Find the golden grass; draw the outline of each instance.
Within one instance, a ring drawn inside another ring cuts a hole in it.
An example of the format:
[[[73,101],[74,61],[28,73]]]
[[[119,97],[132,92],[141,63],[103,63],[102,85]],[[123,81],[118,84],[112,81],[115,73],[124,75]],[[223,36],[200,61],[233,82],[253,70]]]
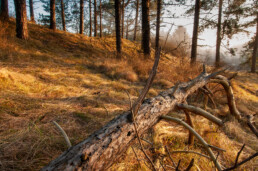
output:
[[[0,23],[0,170],[38,170],[60,154],[67,148],[64,140],[51,121],[57,121],[67,133],[71,140],[72,144],[78,143],[117,115],[129,109],[129,101],[125,91],[129,92],[132,99],[136,99],[144,85],[153,63],[154,52],[152,50],[152,59],[145,60],[140,52],[140,45],[127,40],[123,40],[123,52],[121,60],[115,59],[115,41],[114,37],[94,38],[58,31],[54,32],[41,26],[29,24],[29,31],[30,39],[26,41],[15,38],[15,24],[13,19],[8,23]],[[161,91],[172,86],[179,81],[187,81],[199,74],[201,70],[200,66],[190,67],[188,59],[181,59],[163,54],[153,86],[148,93],[148,97],[155,96]],[[185,144],[187,132],[178,125],[163,122],[155,126],[153,141],[159,149],[155,150],[157,154],[164,154],[164,149],[160,148],[160,144],[167,144],[171,150],[176,150],[188,148]],[[207,124],[207,120],[201,120],[198,124],[195,118],[197,130],[208,140],[212,143],[229,148],[232,152],[221,156],[221,160],[225,158],[225,164],[232,164],[232,157],[239,148],[239,144],[233,141],[243,142],[244,133],[236,140],[231,140],[221,132],[213,135],[214,128]],[[149,170],[141,161],[141,169],[130,147],[124,157],[113,166],[110,170]],[[186,166],[193,156],[199,162],[194,167],[204,170],[210,169],[212,164],[206,160],[190,154],[172,154],[176,161],[183,158],[182,167]],[[240,94],[246,98],[237,98],[239,103],[243,99],[252,104],[247,110],[253,110],[257,102],[254,96],[246,97],[250,94]],[[234,129],[229,126],[230,129],[225,131],[231,136],[236,134],[240,126]],[[247,88],[253,90],[257,88],[257,82],[252,82]],[[251,135],[246,143],[251,143],[250,148],[256,148]],[[137,145],[133,146],[140,158],[144,158]],[[198,143],[192,148],[200,152],[204,152]],[[236,86],[240,85],[237,81],[232,85]],[[165,163],[169,162],[165,157]],[[147,138],[151,137],[148,133]]]

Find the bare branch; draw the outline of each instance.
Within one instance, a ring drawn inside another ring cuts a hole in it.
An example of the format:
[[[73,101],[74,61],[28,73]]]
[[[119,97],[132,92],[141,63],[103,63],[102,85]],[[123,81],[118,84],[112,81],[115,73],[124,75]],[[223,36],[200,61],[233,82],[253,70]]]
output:
[[[191,167],[192,168],[194,164],[194,159],[192,159],[190,163],[186,169],[184,170],[186,171],[190,171]]]
[[[201,153],[196,152],[194,151],[190,151],[181,150],[177,151],[174,151],[170,152],[171,154],[176,153],[191,153],[199,155],[208,159],[210,159],[210,157]]]
[[[69,138],[66,133],[62,128],[57,122],[53,121],[53,123],[59,130],[62,134],[65,139],[66,142],[69,149],[71,146],[72,146],[70,141]]]
[[[210,148],[208,144],[195,130],[186,123],[183,121],[179,119],[168,116],[161,116],[161,119],[163,119],[175,122],[182,125],[193,133],[200,142],[201,143],[202,143],[204,147],[210,156],[211,159],[214,163],[217,169],[220,171],[222,170],[220,165],[216,159],[215,155],[214,154]]]
[[[172,158],[170,153],[166,145],[165,144],[165,148],[171,161],[172,161],[174,167],[176,167],[176,165],[173,159]]]

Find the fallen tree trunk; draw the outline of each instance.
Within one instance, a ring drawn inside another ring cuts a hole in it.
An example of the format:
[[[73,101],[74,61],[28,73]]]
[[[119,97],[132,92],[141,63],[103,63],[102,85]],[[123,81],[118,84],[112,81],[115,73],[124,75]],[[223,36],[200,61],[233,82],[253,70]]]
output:
[[[117,158],[119,158],[130,146],[134,142],[136,135],[133,123],[130,120],[131,114],[130,110],[120,115],[111,121],[109,123],[80,143],[70,148],[42,169],[43,171],[58,170],[105,170],[111,166]],[[159,120],[160,116],[165,115],[175,108],[176,105],[185,101],[188,96],[208,83],[210,79],[214,77],[222,71],[208,75],[206,72],[202,72],[198,77],[187,83],[182,83],[165,91],[160,93],[158,96],[144,101],[139,109],[137,116],[135,116],[135,121],[137,125],[139,135],[141,135],[147,130],[155,125]]]

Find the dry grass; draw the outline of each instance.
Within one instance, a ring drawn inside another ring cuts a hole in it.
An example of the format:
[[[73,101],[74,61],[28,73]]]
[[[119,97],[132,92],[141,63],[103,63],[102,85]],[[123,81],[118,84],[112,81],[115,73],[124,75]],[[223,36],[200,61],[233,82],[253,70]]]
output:
[[[58,31],[54,32],[41,26],[29,24],[29,41],[20,40],[15,37],[15,24],[12,19],[9,23],[0,23],[0,170],[38,170],[60,154],[67,148],[64,140],[51,121],[57,121],[67,133],[71,140],[72,144],[78,143],[117,115],[129,109],[129,101],[125,89],[135,99],[143,87],[153,63],[152,59],[145,61],[140,51],[140,45],[127,40],[123,40],[123,56],[122,60],[115,59],[115,39],[111,37],[103,38],[94,38]],[[148,97],[157,95],[161,91],[172,86],[179,81],[187,81],[200,73],[201,69],[198,65],[190,69],[188,59],[180,59],[167,55],[162,55],[161,60],[153,87],[149,92]],[[173,133],[167,123],[162,123],[154,129],[157,138],[153,138],[156,145],[162,143],[169,145],[170,150],[186,148],[185,141],[186,131],[173,124]],[[121,160],[111,168],[117,170],[136,170],[138,166],[131,148],[125,155],[125,160]],[[176,154],[176,161],[180,158],[185,158],[181,166],[186,166],[192,156]],[[201,170],[210,168],[211,164],[203,159],[197,159],[204,165],[198,165]],[[235,145],[233,140],[229,140],[222,132],[215,137],[223,136],[222,140],[230,141],[237,152],[239,145]],[[211,131],[211,127],[199,125],[198,129],[203,132],[207,128],[207,132]],[[194,149],[201,152],[204,150],[197,144]],[[135,149],[141,158],[143,157],[136,145]],[[215,143],[220,142],[219,138],[209,140]],[[160,135],[159,130],[166,131],[165,136]],[[142,163],[141,170],[149,170]],[[206,133],[207,140],[214,135]],[[252,89],[256,88],[257,84],[253,83]],[[228,131],[233,134],[232,128]],[[248,101],[254,101],[253,97]],[[203,121],[200,125],[207,123]],[[225,163],[230,164],[231,160]]]

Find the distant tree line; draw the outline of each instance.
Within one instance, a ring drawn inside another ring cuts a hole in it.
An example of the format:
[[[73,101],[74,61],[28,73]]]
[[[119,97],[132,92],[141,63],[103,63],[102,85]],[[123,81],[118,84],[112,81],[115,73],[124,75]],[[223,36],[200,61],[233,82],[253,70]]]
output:
[[[38,21],[41,24],[49,25],[49,28],[53,30],[59,29],[64,31],[73,30],[80,34],[86,34],[89,36],[99,37],[111,35],[112,36],[116,35],[117,56],[121,58],[122,49],[121,42],[122,38],[130,39],[136,41],[140,39],[143,52],[145,58],[150,58],[151,50],[150,46],[151,30],[155,29],[157,12],[161,14],[160,22],[162,23],[162,10],[174,5],[183,6],[187,3],[192,5],[186,6],[190,9],[185,14],[194,16],[192,41],[191,46],[191,62],[193,65],[196,61],[198,53],[198,34],[208,28],[217,28],[216,52],[215,65],[220,66],[221,45],[223,38],[231,39],[233,35],[242,32],[247,32],[247,28],[256,25],[256,34],[249,43],[252,50],[252,64],[251,71],[255,73],[255,66],[257,54],[257,48],[258,40],[257,35],[258,27],[257,23],[258,17],[258,5],[257,1],[239,0],[229,1],[231,0],[195,0],[195,2],[187,0],[177,0],[173,1],[165,0],[161,1],[153,0],[78,0],[39,0],[43,4],[43,8],[47,15],[40,14]],[[14,0],[16,16],[16,32],[18,38],[25,39],[29,39],[27,23],[26,0]],[[1,10],[0,17],[2,21],[9,21],[8,8],[8,0],[1,0]],[[34,10],[33,6],[34,4],[33,0],[28,0],[29,5],[30,21],[35,23]],[[240,22],[240,19],[253,17],[253,21]],[[157,6],[162,4],[162,9],[158,12]],[[228,49],[230,53],[234,54],[234,49]],[[212,16],[216,14],[217,18]],[[175,16],[169,16],[172,18]]]

